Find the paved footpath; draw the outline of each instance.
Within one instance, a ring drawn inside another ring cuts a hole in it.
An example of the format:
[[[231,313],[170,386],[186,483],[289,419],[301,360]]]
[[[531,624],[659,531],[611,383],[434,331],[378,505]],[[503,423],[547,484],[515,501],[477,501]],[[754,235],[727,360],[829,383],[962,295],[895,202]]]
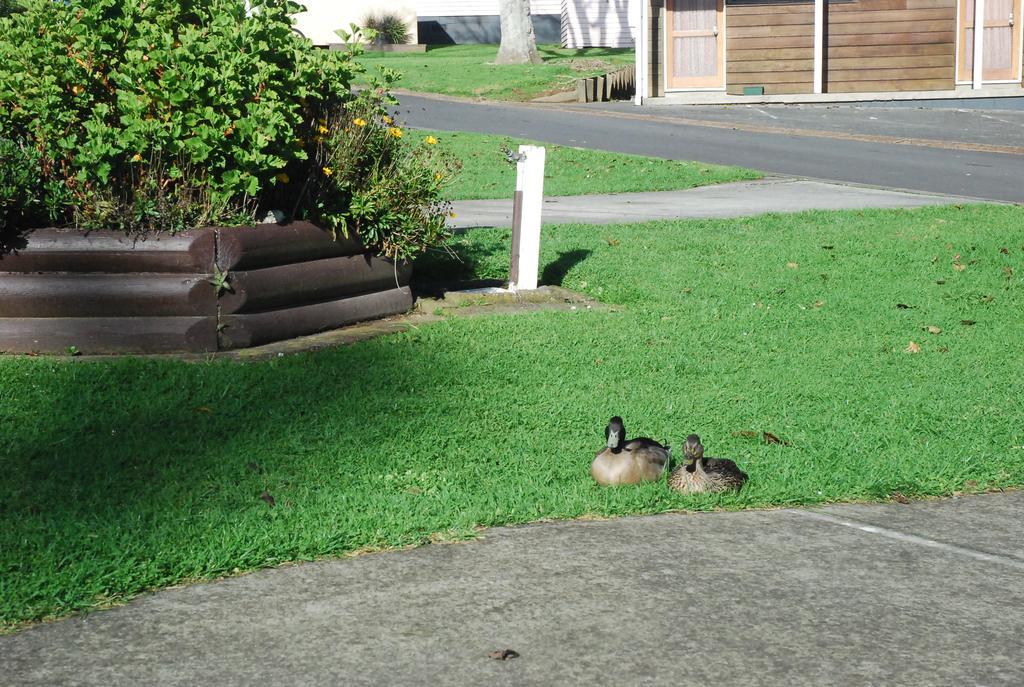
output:
[[[909,503],[727,513],[684,514],[554,523],[488,530],[478,540],[294,566],[152,594],[121,608],[37,627],[0,639],[0,682],[5,685],[695,685],[1024,685],[1024,492]],[[491,651],[513,649],[520,657],[502,661],[487,657]]]
[[[763,180],[710,185],[681,191],[629,193],[556,197],[545,197],[542,214],[543,223],[576,223],[603,224],[674,219],[699,219],[750,216],[770,212],[879,208],[907,208],[958,203],[985,202],[960,197],[889,190],[793,178],[774,177]],[[512,220],[512,200],[457,201],[453,207],[456,217],[449,223],[456,228],[488,227],[510,227]]]

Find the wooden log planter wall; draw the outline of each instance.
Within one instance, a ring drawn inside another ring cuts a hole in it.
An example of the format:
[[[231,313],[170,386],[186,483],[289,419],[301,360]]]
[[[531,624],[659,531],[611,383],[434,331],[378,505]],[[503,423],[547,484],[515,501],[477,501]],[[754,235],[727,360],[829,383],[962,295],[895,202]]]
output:
[[[404,312],[411,308],[410,267],[370,255],[357,240],[333,240],[329,234],[312,224],[297,222],[287,225],[202,229],[173,236],[134,241],[117,232],[81,233],[54,229],[35,230],[25,249],[0,259],[0,352],[64,352],[71,346],[84,353],[210,352],[254,346]],[[213,282],[216,271],[227,275],[228,290],[218,291]]]

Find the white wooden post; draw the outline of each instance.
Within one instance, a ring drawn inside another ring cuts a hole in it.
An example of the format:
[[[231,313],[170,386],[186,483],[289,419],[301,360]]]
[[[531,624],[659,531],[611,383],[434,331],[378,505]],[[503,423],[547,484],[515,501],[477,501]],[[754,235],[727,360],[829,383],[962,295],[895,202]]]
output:
[[[823,93],[824,36],[824,24],[825,0],[815,0],[814,9],[814,43],[813,66],[813,93],[818,94]]]
[[[521,145],[517,157],[517,179],[513,210],[513,234],[509,289],[513,291],[537,289],[538,282],[539,255],[545,157],[545,147]]]
[[[650,0],[630,0],[630,19],[634,34],[635,65],[634,80],[635,89],[634,104],[638,106],[643,105],[643,101],[647,96],[647,65],[651,57],[648,53],[650,49],[648,36],[650,28],[648,6]]]
[[[984,0],[975,0],[974,26],[973,57],[972,89],[975,90],[981,89],[983,85],[983,67],[984,55],[983,51],[985,16],[985,4]]]

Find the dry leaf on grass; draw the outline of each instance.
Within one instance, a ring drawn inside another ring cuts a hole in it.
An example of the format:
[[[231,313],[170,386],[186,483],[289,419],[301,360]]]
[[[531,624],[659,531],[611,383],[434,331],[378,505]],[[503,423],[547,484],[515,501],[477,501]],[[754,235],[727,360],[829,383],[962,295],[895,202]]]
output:
[[[898,491],[894,491],[891,495],[892,500],[902,504],[910,504],[910,499],[902,493]]]
[[[897,309],[912,309],[916,306],[912,306],[904,303],[897,303],[896,306]]]
[[[787,262],[786,267],[790,269],[796,269],[799,267],[798,263],[794,262]]]
[[[489,652],[487,657],[498,660],[507,660],[517,658],[521,655],[513,649],[501,649]]]
[[[1009,251],[1007,247],[1001,247],[999,251],[1002,254],[1009,254]]]
[[[822,300],[818,300],[814,302],[813,307],[816,308],[820,308],[826,303]]]
[[[930,333],[936,335],[941,333],[942,329],[934,325],[930,325],[924,328]]]
[[[737,431],[731,432],[731,436],[738,437],[755,438],[759,436],[759,433],[755,431],[745,430],[743,431]]]
[[[960,324],[964,326],[972,326],[976,324],[976,321],[967,319],[965,319],[960,321]]]
[[[259,498],[267,503],[269,507],[273,507],[275,504],[275,499],[268,491],[265,490],[260,494]]]
[[[911,340],[908,346],[905,350],[905,352],[912,353],[920,353],[921,349],[919,345]]]
[[[966,269],[967,266],[963,264],[958,262],[954,262],[952,266],[954,270],[958,271],[962,271]]]
[[[770,444],[774,444],[786,446],[791,446],[790,442],[782,439],[776,435],[770,432],[765,431],[762,434],[765,443]]]

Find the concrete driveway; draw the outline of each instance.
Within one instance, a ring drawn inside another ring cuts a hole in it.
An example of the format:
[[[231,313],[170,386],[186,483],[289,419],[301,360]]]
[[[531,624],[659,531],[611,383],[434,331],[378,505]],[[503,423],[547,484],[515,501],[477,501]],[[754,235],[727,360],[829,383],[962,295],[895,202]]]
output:
[[[720,685],[1024,685],[1024,534],[1024,492],[917,502],[729,513],[678,514],[599,521],[560,522],[489,530],[478,540],[289,567],[148,595],[123,608],[40,626],[0,639],[4,685]],[[488,655],[510,649],[519,656],[500,661]]]

